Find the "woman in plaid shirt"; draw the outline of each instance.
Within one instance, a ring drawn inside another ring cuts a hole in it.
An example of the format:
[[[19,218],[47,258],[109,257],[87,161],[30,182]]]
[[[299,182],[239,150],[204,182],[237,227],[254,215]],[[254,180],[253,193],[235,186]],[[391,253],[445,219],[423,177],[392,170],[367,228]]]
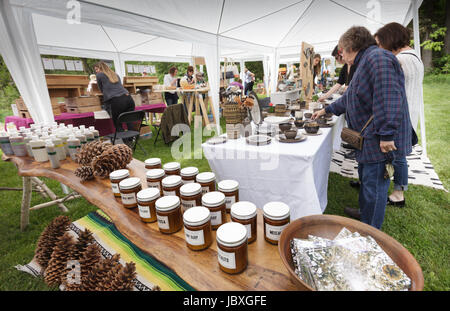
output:
[[[346,119],[349,127],[359,133],[373,114],[373,120],[362,133],[364,141],[362,150],[356,150],[356,159],[358,163],[358,171],[361,182],[359,197],[360,212],[353,211],[352,216],[360,216],[361,221],[380,229],[383,223],[390,179],[385,177],[385,171],[386,163],[398,157],[403,157],[411,153],[411,125],[405,91],[404,76],[400,64],[393,54],[377,47],[375,39],[366,28],[356,26],[349,29],[339,40],[339,48],[343,50],[344,60],[348,63],[357,65],[357,69],[346,93],[338,100],[326,108],[313,114],[313,120],[327,113],[338,115],[346,113]]]

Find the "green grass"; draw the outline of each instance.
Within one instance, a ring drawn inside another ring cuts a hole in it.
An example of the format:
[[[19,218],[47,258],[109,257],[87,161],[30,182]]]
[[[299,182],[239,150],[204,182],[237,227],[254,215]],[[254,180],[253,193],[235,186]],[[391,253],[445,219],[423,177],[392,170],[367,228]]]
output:
[[[411,186],[405,195],[409,205],[404,209],[387,208],[383,230],[407,248],[417,260],[423,270],[426,290],[450,290],[450,252],[449,248],[450,236],[449,197],[448,193],[421,186]],[[25,232],[19,232],[21,192],[0,191],[0,290],[49,290],[44,282],[14,268],[15,265],[28,263],[32,259],[38,237],[49,222],[61,212],[56,206],[30,212],[30,223]],[[428,149],[428,155],[446,189],[450,186],[449,166],[449,157],[447,144],[450,140],[450,129],[448,125],[450,102],[448,88],[450,76],[426,77],[424,88]],[[330,174],[328,192],[328,203],[326,214],[343,215],[344,206],[357,206],[358,192],[348,186],[348,179],[336,174]],[[148,157],[160,157],[164,163],[172,160],[170,149],[159,139],[155,147],[152,139],[140,142],[149,153]],[[21,181],[13,164],[0,162],[0,167],[3,177],[0,182],[1,187],[21,187]],[[97,209],[82,198],[66,203],[69,210],[68,216],[74,221]],[[202,171],[210,170],[206,159],[180,160],[182,166],[196,166]],[[56,193],[62,195],[61,188],[57,182],[50,180],[44,180]],[[32,205],[46,201],[37,195],[33,195]],[[135,157],[144,161],[146,156],[138,148]]]

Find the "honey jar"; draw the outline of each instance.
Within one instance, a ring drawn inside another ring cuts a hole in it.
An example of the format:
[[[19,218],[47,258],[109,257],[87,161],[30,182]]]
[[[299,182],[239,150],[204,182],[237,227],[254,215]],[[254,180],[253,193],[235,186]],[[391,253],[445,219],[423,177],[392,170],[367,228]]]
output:
[[[147,170],[154,169],[161,169],[162,167],[161,163],[161,159],[159,158],[152,158],[145,160],[144,165],[145,163],[145,167]]]
[[[165,164],[164,164],[163,168],[165,171],[166,175],[180,175],[180,172],[181,166],[179,162],[169,162]]]
[[[155,204],[157,199],[160,198],[160,193],[159,189],[155,188],[148,188],[142,190],[137,193],[137,199],[138,203],[139,215],[142,221],[147,223],[151,223],[157,221]]]
[[[257,210],[256,205],[250,202],[246,201],[241,201],[243,202],[238,202],[232,205],[230,214],[232,222],[236,222],[240,223],[246,227],[247,231],[247,236],[249,244],[255,241],[257,237]]]
[[[120,169],[122,170],[118,170],[111,172],[109,176],[110,178],[111,185],[112,191],[115,197],[121,197],[120,191],[119,188],[119,183],[130,176],[129,171],[126,169]]]
[[[183,184],[192,183],[193,183],[196,181],[196,177],[199,172],[198,168],[194,167],[188,167],[181,169],[180,174],[182,178]]]
[[[202,197],[202,206],[206,207],[210,210],[211,214],[211,225],[213,230],[215,230],[219,227],[226,222],[226,215],[225,196],[223,193],[215,191],[206,193]]]
[[[211,172],[202,172],[204,173],[199,173],[196,177],[196,179],[197,183],[201,184],[202,188],[202,194],[204,194],[208,192],[216,191],[216,187],[215,183],[216,181],[215,174]]]
[[[160,232],[169,234],[174,233],[178,231],[182,228],[183,222],[182,217],[179,197],[175,196],[165,196],[158,199],[155,203],[156,213],[157,217],[158,225]]]
[[[191,183],[181,186],[180,191],[180,196],[182,208],[183,213],[184,212],[189,209],[196,206],[201,206],[202,201],[201,200],[202,196],[201,189],[201,185],[197,183]]]
[[[162,183],[163,195],[166,196],[180,196],[180,188],[182,185],[181,176],[175,175],[171,175],[162,179]]]
[[[277,245],[280,238],[282,232],[285,227],[287,227],[290,221],[290,210],[289,206],[284,203],[280,202],[269,202],[263,207],[264,217],[264,230],[265,240],[270,243]]]
[[[237,181],[233,180],[223,180],[218,183],[218,190],[224,194],[226,198],[226,208],[227,212],[230,212],[231,207],[234,203],[239,202],[239,184]]]
[[[123,206],[127,208],[133,208],[137,207],[137,198],[136,196],[138,192],[142,190],[141,182],[139,178],[135,177],[130,177],[132,178],[127,178],[123,180],[119,183],[119,189],[121,196]]]
[[[200,206],[195,206],[186,211],[183,215],[184,228],[186,243],[188,247],[193,250],[202,250],[207,248],[211,245],[212,241],[212,235],[210,219],[210,212],[207,208]]]
[[[218,258],[220,269],[225,272],[231,274],[236,274],[242,272],[248,266],[248,254],[247,231],[244,225],[236,222],[231,222],[222,225],[218,228],[216,237]]]
[[[160,191],[161,196],[163,195],[162,186],[162,180],[166,175],[165,176],[165,171],[162,169],[151,169],[146,172],[147,187],[150,188],[158,188]]]

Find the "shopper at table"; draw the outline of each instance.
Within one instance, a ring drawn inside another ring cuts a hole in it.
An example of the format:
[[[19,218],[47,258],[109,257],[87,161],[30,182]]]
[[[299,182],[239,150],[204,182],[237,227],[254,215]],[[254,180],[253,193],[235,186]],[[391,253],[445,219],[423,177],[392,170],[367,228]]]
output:
[[[325,109],[319,111],[313,114],[313,120],[327,113],[332,113],[336,115],[346,114],[348,126],[355,131],[360,132],[373,115],[373,119],[361,134],[364,138],[362,150],[356,150],[356,159],[358,163],[358,171],[361,182],[359,197],[359,210],[347,208],[343,210],[350,216],[361,219],[361,221],[380,229],[383,223],[388,194],[390,179],[385,177],[386,165],[393,157],[397,158],[404,157],[412,151],[411,144],[411,124],[409,115],[404,83],[404,76],[400,64],[393,54],[377,46],[374,38],[366,28],[356,26],[349,29],[339,40],[339,46],[343,51],[344,60],[348,63],[358,65],[352,82],[344,95]]]
[[[236,79],[238,80],[234,79],[236,80],[232,82],[229,84],[229,86],[233,86],[237,87],[242,90],[244,89],[243,85],[242,84],[242,80],[240,79]]]
[[[171,87],[177,87],[177,77],[178,71],[176,67],[172,67],[169,69],[169,73],[164,76],[164,86]],[[167,106],[173,105],[178,103],[178,94],[174,91],[165,91],[165,93],[164,94]]]
[[[129,94],[129,93],[123,86],[118,75],[104,62],[100,61],[94,67],[96,74],[97,85],[103,95],[103,103],[105,110],[109,113],[116,128],[119,132],[123,130],[122,125],[117,123],[118,118],[121,113],[135,110],[135,103],[133,99]]]
[[[244,80],[244,94],[247,95],[249,94],[247,93],[253,91],[254,82],[255,78],[255,75],[246,68],[244,70],[245,77]]]
[[[423,103],[423,88],[424,66],[421,60],[413,49],[409,46],[410,42],[410,31],[405,27],[397,23],[389,23],[383,27],[374,35],[379,47],[387,50],[393,53],[397,58],[402,68],[405,78],[405,87],[409,113],[410,118],[414,132],[417,128],[419,117],[420,107]],[[404,191],[408,190],[408,166],[406,157],[396,158],[393,163],[395,171],[394,176],[394,190],[388,199],[388,205],[400,206],[401,207],[405,206]]]

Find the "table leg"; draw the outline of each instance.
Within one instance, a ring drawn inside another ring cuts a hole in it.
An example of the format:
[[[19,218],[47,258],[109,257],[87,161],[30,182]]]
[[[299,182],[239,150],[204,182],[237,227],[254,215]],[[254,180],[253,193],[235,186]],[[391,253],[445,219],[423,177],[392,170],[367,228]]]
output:
[[[209,125],[208,111],[207,110],[204,103],[203,98],[201,94],[198,94],[198,101],[201,107],[202,111],[203,118],[204,120],[205,126]]]
[[[22,178],[23,182],[23,192],[21,210],[21,224],[20,222],[21,231],[24,231],[26,227],[29,223],[29,215],[31,199],[32,191],[32,186],[31,177],[24,177]]]
[[[188,104],[188,119],[189,125],[191,125],[192,117],[193,101],[193,96],[191,96]]]

